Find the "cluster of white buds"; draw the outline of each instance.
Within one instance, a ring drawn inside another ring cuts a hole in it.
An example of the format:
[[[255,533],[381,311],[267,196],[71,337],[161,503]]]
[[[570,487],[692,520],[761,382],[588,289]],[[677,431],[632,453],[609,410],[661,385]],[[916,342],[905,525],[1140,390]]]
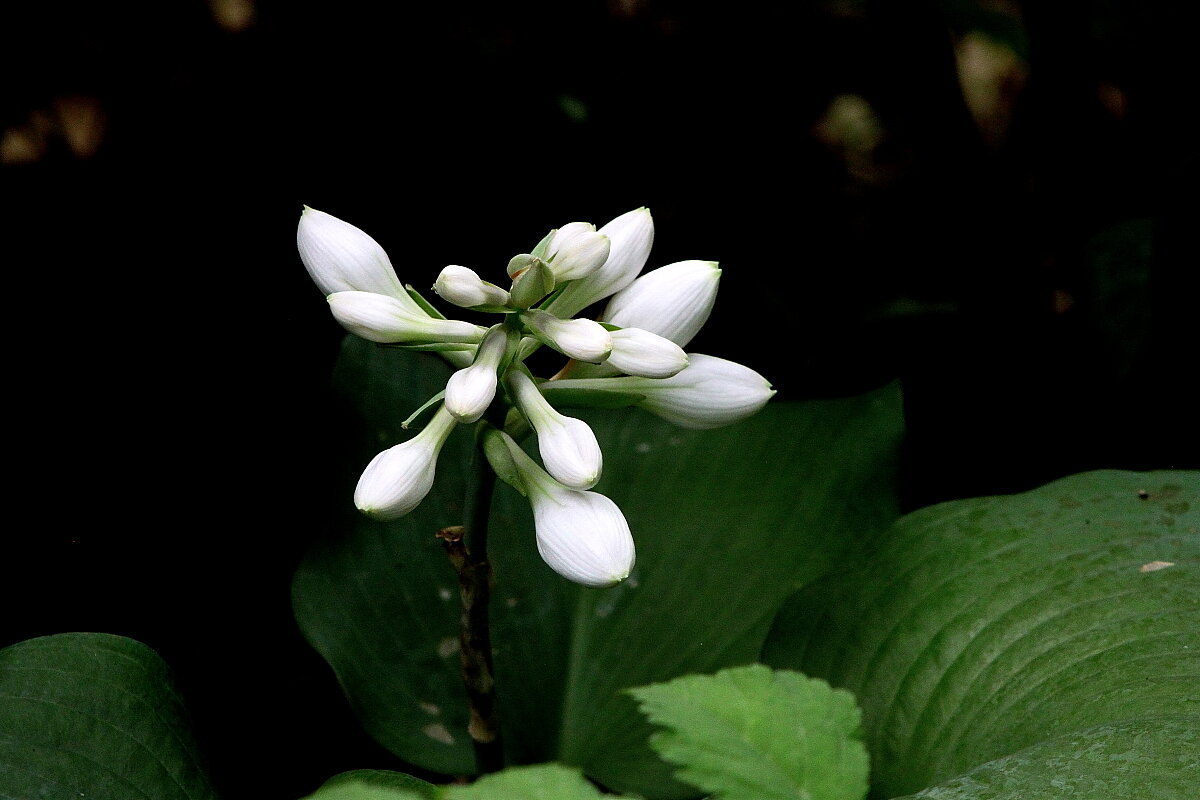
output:
[[[684,350],[707,319],[715,301],[721,271],[713,261],[682,261],[639,275],[648,260],[654,231],[651,213],[643,207],[619,216],[598,230],[589,223],[573,222],[551,231],[529,252],[512,257],[508,265],[509,289],[487,282],[467,266],[445,266],[432,288],[444,301],[475,312],[498,314],[500,321],[490,327],[446,318],[418,292],[400,282],[383,248],[365,232],[328,214],[305,207],[297,229],[298,250],[311,278],[325,294],[336,320],[350,332],[376,343],[437,352],[458,369],[450,378],[429,423],[412,438],[378,454],[363,471],[353,498],[358,509],[380,520],[395,519],[411,512],[431,490],[439,451],[458,423],[481,425],[479,440],[495,473],[531,500],[539,552],[549,566],[568,579],[589,586],[611,586],[629,575],[635,559],[634,541],[622,512],[609,498],[589,490],[600,480],[604,460],[595,435],[585,422],[557,410],[572,405],[635,405],[685,428],[713,428],[742,420],[761,409],[774,393],[763,376],[741,364]],[[545,381],[533,376],[525,360],[544,344],[570,359],[557,375]],[[529,430],[536,434],[540,465],[521,448],[516,439]],[[609,300],[598,320],[574,318],[579,312],[605,298]]]

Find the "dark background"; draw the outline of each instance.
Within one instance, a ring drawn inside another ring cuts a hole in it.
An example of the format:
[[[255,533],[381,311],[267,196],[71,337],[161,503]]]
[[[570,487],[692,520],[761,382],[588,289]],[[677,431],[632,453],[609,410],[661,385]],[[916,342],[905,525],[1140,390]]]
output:
[[[906,508],[959,497],[1021,490],[1079,470],[1200,468],[1194,419],[1197,137],[1191,31],[1177,2],[1042,3],[893,0],[723,4],[654,0],[417,4],[215,1],[147,4],[9,3],[0,17],[0,267],[10,293],[5,317],[9,520],[0,549],[0,646],[35,636],[86,629],[132,636],[154,647],[175,669],[224,796],[297,798],[339,770],[403,767],[357,729],[327,668],[296,632],[288,603],[291,572],[309,542],[326,530],[338,426],[327,383],[341,333],[295,254],[294,231],[302,203],[336,214],[382,242],[403,280],[422,288],[449,262],[494,276],[551,228],[575,219],[598,223],[643,204],[653,211],[658,235],[649,268],[692,257],[720,261],[725,274],[716,312],[690,349],[742,361],[769,377],[783,400],[850,394],[902,380],[909,433],[901,474]]]

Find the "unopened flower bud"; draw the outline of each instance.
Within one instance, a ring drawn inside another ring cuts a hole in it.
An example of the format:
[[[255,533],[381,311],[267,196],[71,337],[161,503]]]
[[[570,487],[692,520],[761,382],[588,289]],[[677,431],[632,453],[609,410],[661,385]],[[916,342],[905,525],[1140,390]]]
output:
[[[716,428],[745,419],[760,410],[775,393],[763,376],[746,366],[720,358],[699,354],[689,354],[689,365],[675,376],[663,380],[628,376],[601,378],[567,379],[546,382],[541,390],[552,397],[554,392],[576,389],[638,395],[644,398],[636,405],[683,428],[701,429]]]
[[[460,307],[469,308],[477,306],[505,306],[509,299],[508,292],[497,286],[482,280],[474,270],[458,265],[449,265],[442,270],[432,289],[446,301]]]
[[[645,330],[631,327],[610,332],[613,347],[606,364],[627,375],[651,378],[668,378],[678,373],[688,365],[688,357],[681,347],[668,339]]]
[[[340,291],[329,295],[327,299],[334,317],[347,330],[368,340],[380,343],[406,343],[415,344],[444,342],[455,343],[475,343],[481,341],[487,329],[464,321],[437,319],[431,317],[418,307],[415,311],[397,298],[365,291]]]
[[[376,241],[362,230],[327,213],[305,207],[297,227],[297,246],[302,260],[311,278],[326,296],[337,292],[352,291],[372,292],[394,298],[413,313],[424,313],[407,293],[398,278],[386,253]]]
[[[610,243],[608,237],[602,233],[596,231],[593,225],[581,222],[572,222],[556,230],[548,243],[546,260],[552,269],[557,283],[561,283],[582,278],[594,272],[602,266],[610,255]]]
[[[354,501],[357,508],[369,516],[383,521],[396,519],[409,513],[425,498],[433,484],[438,454],[456,423],[454,417],[443,407],[438,410],[427,426],[411,439],[377,454],[361,475],[354,494]]]
[[[467,423],[476,422],[493,402],[498,382],[498,369],[507,347],[508,337],[502,326],[497,326],[490,330],[478,349],[475,359],[471,366],[457,371],[448,379],[445,392],[445,408],[460,422]]]
[[[640,208],[617,217],[599,229],[598,233],[607,236],[610,244],[608,257],[600,267],[584,277],[567,284],[559,295],[547,309],[562,318],[573,317],[588,306],[624,288],[633,282],[646,263],[653,243],[654,228],[650,210]]]
[[[565,416],[553,408],[543,396],[532,379],[522,372],[513,369],[508,379],[516,403],[537,434],[539,451],[547,471],[560,483],[575,489],[589,489],[599,481],[603,466],[602,452],[592,429],[582,420]]]
[[[540,310],[532,309],[522,313],[522,319],[528,326],[530,330],[539,340],[569,357],[583,362],[598,363],[607,359],[613,347],[610,333],[597,322],[585,319],[561,319],[554,315]]]
[[[553,291],[555,284],[554,275],[549,266],[540,259],[531,257],[515,274],[510,293],[510,306],[517,308],[528,308],[536,304]]]
[[[507,450],[505,473],[510,466],[519,475],[517,479],[532,505],[538,550],[544,561],[557,573],[574,582],[591,587],[609,587],[627,578],[635,563],[635,546],[627,521],[617,505],[609,498],[594,492],[577,490],[562,485],[543,470],[507,434],[497,431],[493,435],[502,440]]]
[[[715,303],[721,272],[716,262],[691,260],[679,262],[655,269],[637,278],[632,284],[613,295],[599,319],[623,327],[642,328],[670,340],[684,348],[699,331],[707,320]]]
[[[633,569],[636,556],[634,542],[627,522],[620,509],[610,498],[594,492],[574,490],[562,486],[542,492],[531,492],[530,497],[533,509],[537,547],[542,558],[555,572],[576,583],[595,588],[610,587],[625,579]]]

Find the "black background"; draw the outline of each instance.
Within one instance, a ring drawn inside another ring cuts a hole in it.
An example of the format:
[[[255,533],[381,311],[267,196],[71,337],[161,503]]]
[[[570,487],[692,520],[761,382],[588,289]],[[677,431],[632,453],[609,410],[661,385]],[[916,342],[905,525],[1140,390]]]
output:
[[[649,267],[695,257],[719,261],[724,271],[717,311],[690,349],[736,359],[767,375],[783,400],[851,394],[901,379],[909,431],[901,474],[907,509],[950,498],[1022,490],[1078,470],[1200,467],[1194,419],[1197,137],[1188,27],[1172,2],[941,4],[912,0],[720,4],[660,1],[391,4],[259,2],[249,26],[221,26],[206,3],[38,4],[38,11],[6,8],[0,27],[3,130],[37,132],[35,155],[0,164],[0,264],[9,295],[5,317],[9,522],[3,535],[0,645],[62,631],[95,630],[135,637],[155,648],[175,669],[224,796],[296,798],[346,768],[404,768],[357,729],[328,669],[296,632],[289,605],[290,575],[307,544],[326,529],[338,425],[327,382],[342,333],[295,255],[294,230],[302,203],[330,212],[368,231],[385,246],[402,279],[423,288],[450,262],[494,276],[550,228],[575,219],[600,223],[640,205],[652,209],[658,234]],[[1002,136],[973,122],[955,74],[954,42],[980,29],[1018,49],[1029,69]],[[866,98],[883,128],[864,174],[813,131],[839,94]],[[63,98],[83,98],[94,115],[95,150],[74,149],[58,112]]]

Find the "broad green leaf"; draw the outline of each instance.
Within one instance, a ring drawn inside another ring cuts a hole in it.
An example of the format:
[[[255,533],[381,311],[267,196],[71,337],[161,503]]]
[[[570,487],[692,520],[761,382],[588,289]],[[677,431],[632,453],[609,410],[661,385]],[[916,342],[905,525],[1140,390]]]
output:
[[[638,545],[638,565],[628,581],[610,590],[581,589],[553,573],[537,555],[529,502],[506,484],[496,486],[488,548],[497,581],[491,607],[500,711],[509,764],[564,761],[612,789],[662,798],[693,795],[646,744],[652,728],[623,689],[755,661],[775,612],[788,595],[841,561],[895,518],[894,457],[901,431],[898,390],[888,387],[860,397],[799,403],[773,402],[755,418],[724,429],[698,432],[679,429],[635,409],[587,412],[605,453],[605,476],[596,490],[613,498],[626,514]],[[450,370],[433,358],[384,349],[348,337],[334,380],[356,418],[345,484],[329,489],[344,512],[335,532],[315,545],[295,576],[294,605],[301,629],[334,669],[355,711],[371,734],[405,761],[447,775],[472,774],[474,765],[457,665],[457,580],[433,534],[442,526],[460,523],[468,430],[455,431],[442,453],[433,492],[412,515],[386,525],[362,519],[350,502],[358,472],[377,451],[413,435],[398,424],[443,386]]]
[[[351,497],[359,474],[376,452],[416,434],[402,429],[402,422],[429,397],[443,390],[451,369],[436,357],[376,347],[348,336],[334,379],[351,411],[344,483],[330,488],[336,503],[336,532],[316,543],[299,568],[293,582],[293,607],[304,634],[331,665],[354,711],[369,733],[392,752],[428,770],[448,774],[472,772],[474,755],[465,731],[467,720],[459,671],[458,640],[458,582],[434,533],[442,527],[459,523],[465,485],[462,470],[453,468],[468,454],[471,441],[468,429],[455,430],[441,453],[437,479],[429,496],[413,513],[394,523],[378,523],[356,512]]]
[[[525,767],[510,767],[500,772],[482,777],[471,785],[446,787],[444,800],[621,800],[617,796],[602,793],[582,776],[578,769],[552,763]]]
[[[609,413],[596,428],[606,455],[605,477],[598,488],[622,506],[638,544],[638,565],[628,581],[610,590],[582,592],[574,613],[558,760],[580,765],[592,777],[615,789],[657,797],[685,797],[692,793],[668,781],[672,771],[645,743],[651,729],[623,689],[755,661],[776,610],[791,592],[822,574],[896,516],[893,452],[900,435],[899,393],[893,387],[856,398],[804,403],[772,403],[758,415],[738,425],[706,432],[685,431],[635,410]]]
[[[693,675],[630,690],[651,722],[667,729],[652,736],[651,745],[666,761],[680,766],[676,776],[724,800],[860,800],[867,792],[868,760],[859,729],[860,714],[850,693],[833,689],[825,682],[787,670],[773,671],[759,664],[722,670],[711,676]]]
[[[403,773],[381,770],[354,770],[333,776],[315,792],[304,800],[435,800],[440,796],[438,788],[432,784]]]
[[[801,590],[781,611],[763,652],[764,660],[773,666],[798,669],[853,691],[863,711],[866,741],[872,756],[874,792],[882,797],[910,793],[952,780],[931,797],[1031,797],[1040,777],[1061,776],[1062,796],[1077,799],[1127,797],[1192,798],[1200,777],[1200,611],[1200,473],[1099,471],[1068,477],[1024,494],[949,502],[907,515],[892,528],[869,561]],[[1192,793],[1179,794],[1175,788],[1189,783]]]
[[[216,797],[188,726],[187,715],[164,662],[151,649],[134,640],[106,634],[74,633],[31,639],[0,650],[0,799],[79,800],[212,800]]]
[[[1194,797],[1200,781],[1200,727],[1194,717],[1146,717],[1091,728],[1054,738],[983,765],[910,797],[938,800],[1052,800],[1083,798],[1161,798],[1173,800]]]

